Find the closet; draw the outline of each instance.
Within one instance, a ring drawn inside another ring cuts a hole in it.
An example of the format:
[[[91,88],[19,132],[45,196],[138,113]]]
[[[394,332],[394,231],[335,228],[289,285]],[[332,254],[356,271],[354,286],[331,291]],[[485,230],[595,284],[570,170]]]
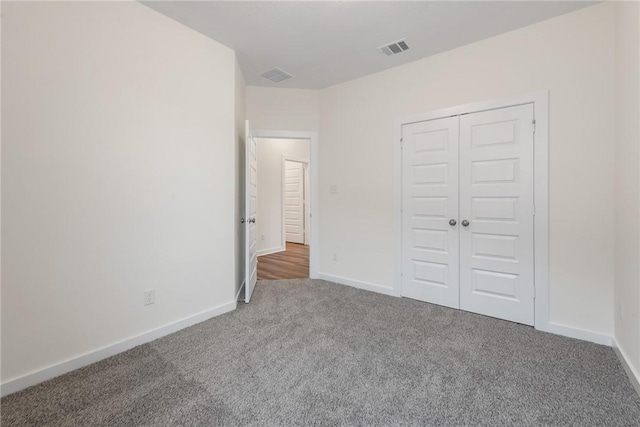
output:
[[[533,103],[454,116],[402,125],[402,296],[530,325],[534,325],[534,108]]]

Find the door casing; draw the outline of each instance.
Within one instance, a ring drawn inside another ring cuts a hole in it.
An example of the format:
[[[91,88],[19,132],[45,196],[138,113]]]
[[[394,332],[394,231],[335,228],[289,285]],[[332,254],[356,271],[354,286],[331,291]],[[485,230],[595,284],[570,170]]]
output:
[[[319,215],[318,202],[319,198],[318,185],[318,164],[319,160],[318,139],[318,133],[314,131],[288,131],[276,130],[254,129],[252,132],[253,137],[257,139],[307,139],[310,143],[310,155],[309,159],[310,177],[310,196],[309,200],[310,210],[310,231],[309,235],[310,255],[310,260],[309,277],[313,279],[318,279],[318,270],[320,249],[319,228]]]
[[[534,325],[536,329],[552,332],[557,332],[549,320],[549,127],[549,91],[547,90],[507,98],[491,100],[451,107],[395,119],[394,152],[394,226],[396,241],[396,279],[394,289],[397,296],[401,296],[402,272],[402,126],[409,124],[453,116],[527,104],[533,104],[535,125],[534,144],[534,204],[535,208],[534,225],[534,278],[535,294]]]

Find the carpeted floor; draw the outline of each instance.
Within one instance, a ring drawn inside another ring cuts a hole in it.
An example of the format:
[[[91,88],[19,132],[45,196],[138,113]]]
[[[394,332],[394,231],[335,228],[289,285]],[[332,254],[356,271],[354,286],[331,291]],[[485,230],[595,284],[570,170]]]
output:
[[[310,425],[577,425],[581,426],[640,425],[640,401],[611,348],[544,333],[520,325],[406,299],[385,296],[321,281],[307,279],[259,282],[250,305],[240,304],[237,310],[111,358],[2,399],[1,425],[127,426]]]

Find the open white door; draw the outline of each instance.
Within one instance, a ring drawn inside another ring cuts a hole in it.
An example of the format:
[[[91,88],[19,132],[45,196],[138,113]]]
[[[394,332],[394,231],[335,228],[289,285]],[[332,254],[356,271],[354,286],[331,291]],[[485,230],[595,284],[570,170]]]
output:
[[[257,150],[256,141],[251,131],[248,119],[245,125],[245,142],[246,140],[245,152],[245,215],[243,219],[247,228],[245,234],[245,303],[249,302],[257,280],[257,232],[256,228],[257,214]]]
[[[302,244],[305,242],[304,228],[304,171],[303,164],[299,162],[284,160],[284,218],[285,224],[286,242],[290,242]]]

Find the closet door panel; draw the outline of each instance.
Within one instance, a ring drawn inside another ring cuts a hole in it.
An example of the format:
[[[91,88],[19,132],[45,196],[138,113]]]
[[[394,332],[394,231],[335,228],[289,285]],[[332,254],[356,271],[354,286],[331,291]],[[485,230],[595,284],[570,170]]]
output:
[[[459,250],[458,225],[450,225],[451,219],[457,223],[458,213],[458,116],[423,122],[403,126],[403,154],[402,199],[403,203],[402,296],[455,308],[459,308]]]
[[[461,225],[460,230],[460,309],[530,325],[534,325],[534,284],[533,159],[534,145],[533,104],[519,106],[463,115],[460,119],[460,177],[459,188]]]

